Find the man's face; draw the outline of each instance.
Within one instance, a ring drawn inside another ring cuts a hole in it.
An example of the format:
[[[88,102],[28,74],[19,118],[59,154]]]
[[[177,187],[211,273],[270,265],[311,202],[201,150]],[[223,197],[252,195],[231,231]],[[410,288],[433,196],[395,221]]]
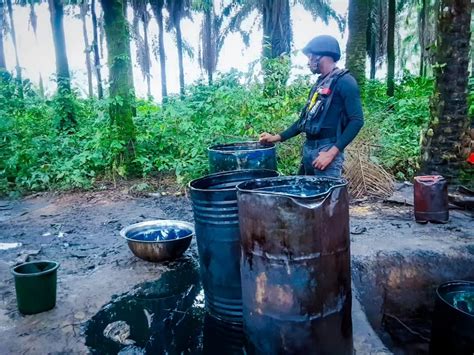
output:
[[[319,74],[321,73],[320,68],[320,63],[322,56],[311,53],[308,56],[308,66],[312,73],[315,74]]]

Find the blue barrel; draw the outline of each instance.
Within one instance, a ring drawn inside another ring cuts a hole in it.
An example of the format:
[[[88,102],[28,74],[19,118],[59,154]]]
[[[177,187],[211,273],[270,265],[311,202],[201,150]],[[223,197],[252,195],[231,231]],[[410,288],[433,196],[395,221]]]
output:
[[[262,179],[240,183],[237,188],[242,255],[241,264],[241,277],[243,301],[243,326],[247,338],[248,354],[353,354],[351,311],[351,285],[349,219],[349,201],[346,180],[301,176]]]
[[[269,170],[240,170],[213,174],[191,181],[189,185],[194,214],[195,226],[195,231],[199,255],[201,276],[206,300],[206,305],[211,315],[224,321],[242,323],[242,297],[240,275],[240,238],[236,190],[235,186],[239,183],[247,180],[278,176],[277,172]]]
[[[241,142],[239,143],[214,145],[208,148],[209,164],[210,172],[212,173],[224,171],[254,169],[262,169],[277,170],[276,149],[275,144],[271,143],[247,142]]]

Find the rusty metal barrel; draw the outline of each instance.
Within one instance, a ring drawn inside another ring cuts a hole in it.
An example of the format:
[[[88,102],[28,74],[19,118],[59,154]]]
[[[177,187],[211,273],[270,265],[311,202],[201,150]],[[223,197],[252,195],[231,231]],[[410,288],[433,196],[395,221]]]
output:
[[[264,143],[249,141],[251,142],[241,142],[229,144],[220,144],[212,146],[208,148],[209,167],[211,173],[226,171],[250,169],[264,169],[277,170],[276,149],[275,144],[271,143]]]
[[[414,210],[415,220],[420,223],[434,222],[437,223],[447,223],[449,219],[448,198],[448,188],[446,179],[439,175],[430,175],[426,176],[417,176],[414,180]]]
[[[243,301],[243,321],[249,353],[260,354],[352,354],[353,348],[352,335],[349,213],[347,183],[344,179],[319,178],[312,176],[293,176],[253,180],[237,185],[237,191],[242,252],[241,261],[241,276]]]
[[[240,170],[213,174],[191,181],[189,185],[194,214],[195,230],[199,256],[201,277],[205,294],[207,308],[212,316],[228,322],[242,323],[242,307],[240,273],[239,263],[240,259],[240,238],[236,190],[235,186],[241,182],[253,179],[278,176],[277,172],[270,170]]]

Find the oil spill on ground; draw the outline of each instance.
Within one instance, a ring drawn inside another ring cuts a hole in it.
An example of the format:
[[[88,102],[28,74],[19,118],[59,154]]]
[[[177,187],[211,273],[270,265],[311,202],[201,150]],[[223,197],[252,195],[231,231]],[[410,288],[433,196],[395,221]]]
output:
[[[103,307],[85,326],[86,344],[93,354],[225,354],[242,354],[243,340],[242,328],[238,326],[228,326],[206,314],[204,303],[204,295],[199,280],[198,264],[192,259],[182,259],[173,270],[165,272],[158,281],[144,283],[137,286],[129,293],[119,296]]]

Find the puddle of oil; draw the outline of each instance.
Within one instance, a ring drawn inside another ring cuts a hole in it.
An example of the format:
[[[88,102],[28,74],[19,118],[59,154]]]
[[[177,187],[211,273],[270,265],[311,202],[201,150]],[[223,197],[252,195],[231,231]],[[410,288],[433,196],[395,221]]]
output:
[[[92,354],[243,354],[243,334],[241,326],[231,326],[221,322],[207,314],[204,307],[204,295],[199,280],[198,266],[195,260],[189,259],[183,259],[173,270],[163,273],[159,280],[138,285],[130,292],[114,299],[100,310],[85,326],[86,343]]]

